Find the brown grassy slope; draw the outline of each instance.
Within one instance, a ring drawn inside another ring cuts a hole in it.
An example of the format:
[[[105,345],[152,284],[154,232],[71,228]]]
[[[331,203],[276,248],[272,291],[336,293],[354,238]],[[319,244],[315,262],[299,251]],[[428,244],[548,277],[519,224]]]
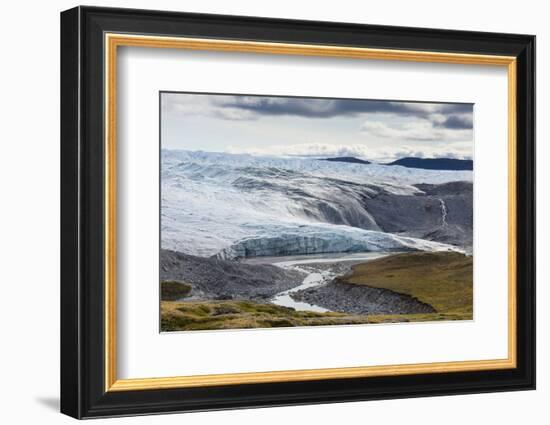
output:
[[[453,252],[416,252],[393,255],[354,266],[352,274],[340,279],[341,282],[386,289],[396,292],[409,295],[433,306],[439,314],[429,315],[432,319],[444,320],[449,318],[464,319],[471,319],[473,307],[473,264],[472,257]],[[410,320],[423,320],[417,315],[411,315]]]
[[[353,324],[369,323],[369,317],[342,313],[319,313],[299,311],[271,304],[258,303],[250,301],[187,301],[181,302],[161,301],[161,331],[177,331],[200,330],[229,329],[262,328],[304,326]]]

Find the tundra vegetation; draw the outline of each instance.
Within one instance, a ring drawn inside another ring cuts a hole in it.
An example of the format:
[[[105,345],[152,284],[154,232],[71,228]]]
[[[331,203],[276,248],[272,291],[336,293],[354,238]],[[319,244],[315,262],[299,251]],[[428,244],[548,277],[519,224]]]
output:
[[[434,312],[411,314],[353,314],[335,311],[323,313],[304,311],[297,311],[291,308],[274,305],[264,301],[240,300],[184,300],[174,301],[174,294],[182,288],[184,297],[189,295],[189,285],[173,281],[163,282],[163,300],[161,304],[161,331],[170,331],[287,327],[300,326],[333,325],[421,321],[454,320],[471,320],[473,291],[472,278],[472,257],[454,252],[412,252],[393,255],[354,265],[348,274],[334,279],[334,285],[349,285],[382,289],[406,296],[433,307]]]
[[[271,304],[242,300],[238,301],[192,301],[184,302],[162,301],[161,306],[161,331],[176,331],[199,330],[257,328],[268,328],[302,326],[356,324],[369,323],[369,317],[335,312],[325,313],[319,313],[303,311],[297,311],[292,308],[284,307]]]
[[[411,315],[398,315],[379,317],[379,321],[393,317],[397,322],[401,319],[416,320],[471,320],[473,316],[473,257],[454,252],[415,252],[395,255],[373,260],[367,263],[354,266],[351,274],[337,279],[341,282],[390,290],[394,292],[407,295],[432,306],[436,311],[432,313]]]

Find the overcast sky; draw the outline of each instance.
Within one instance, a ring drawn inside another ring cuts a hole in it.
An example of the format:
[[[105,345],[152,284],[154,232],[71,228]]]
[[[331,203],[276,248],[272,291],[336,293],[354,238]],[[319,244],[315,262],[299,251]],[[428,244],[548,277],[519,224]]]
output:
[[[383,162],[406,156],[433,157],[472,158],[473,152],[473,104],[433,103],[372,100],[338,99],[172,93],[161,93],[161,116],[162,148],[267,155],[293,155],[323,157],[338,156],[352,156]]]

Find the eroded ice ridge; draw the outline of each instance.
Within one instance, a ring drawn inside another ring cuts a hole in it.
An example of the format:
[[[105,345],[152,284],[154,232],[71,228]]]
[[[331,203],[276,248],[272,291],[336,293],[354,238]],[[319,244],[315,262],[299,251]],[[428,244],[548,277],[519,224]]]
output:
[[[382,232],[376,221],[365,207],[365,200],[386,193],[398,195],[414,195],[422,192],[412,184],[421,183],[434,184],[460,180],[471,181],[472,171],[447,171],[410,169],[398,166],[391,166],[336,163],[311,159],[285,159],[215,153],[162,150],[161,213],[162,247],[200,256],[218,255],[225,258],[236,258],[245,255],[282,255],[307,253],[365,251],[390,249],[440,249],[443,245],[417,239],[405,238]]]
[[[227,260],[236,260],[242,258],[262,256],[281,256],[346,252],[397,251],[414,251],[419,250],[438,251],[459,250],[446,244],[407,237],[402,237],[388,233],[351,228],[344,226],[332,226],[328,228],[309,226],[293,230],[287,229],[278,234],[257,235],[237,241],[227,248],[221,250],[215,257]]]

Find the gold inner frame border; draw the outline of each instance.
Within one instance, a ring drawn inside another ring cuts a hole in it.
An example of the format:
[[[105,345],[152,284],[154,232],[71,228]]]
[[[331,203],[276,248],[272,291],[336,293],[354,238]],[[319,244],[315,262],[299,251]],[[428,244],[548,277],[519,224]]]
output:
[[[105,271],[104,275],[105,303],[105,366],[104,373],[105,391],[129,391],[264,383],[404,375],[427,373],[442,373],[506,369],[515,368],[517,364],[516,341],[517,336],[516,305],[517,232],[516,155],[517,151],[516,106],[516,94],[517,78],[515,57],[456,53],[348,47],[320,45],[173,37],[106,33],[104,37],[105,57],[105,94],[104,136],[105,158],[105,235]],[[503,66],[507,68],[508,76],[508,357],[504,359],[463,361],[297,370],[146,378],[117,379],[116,271],[117,261],[116,223],[117,199],[116,189],[117,139],[117,51],[120,46],[270,54],[311,56],[416,62]]]

